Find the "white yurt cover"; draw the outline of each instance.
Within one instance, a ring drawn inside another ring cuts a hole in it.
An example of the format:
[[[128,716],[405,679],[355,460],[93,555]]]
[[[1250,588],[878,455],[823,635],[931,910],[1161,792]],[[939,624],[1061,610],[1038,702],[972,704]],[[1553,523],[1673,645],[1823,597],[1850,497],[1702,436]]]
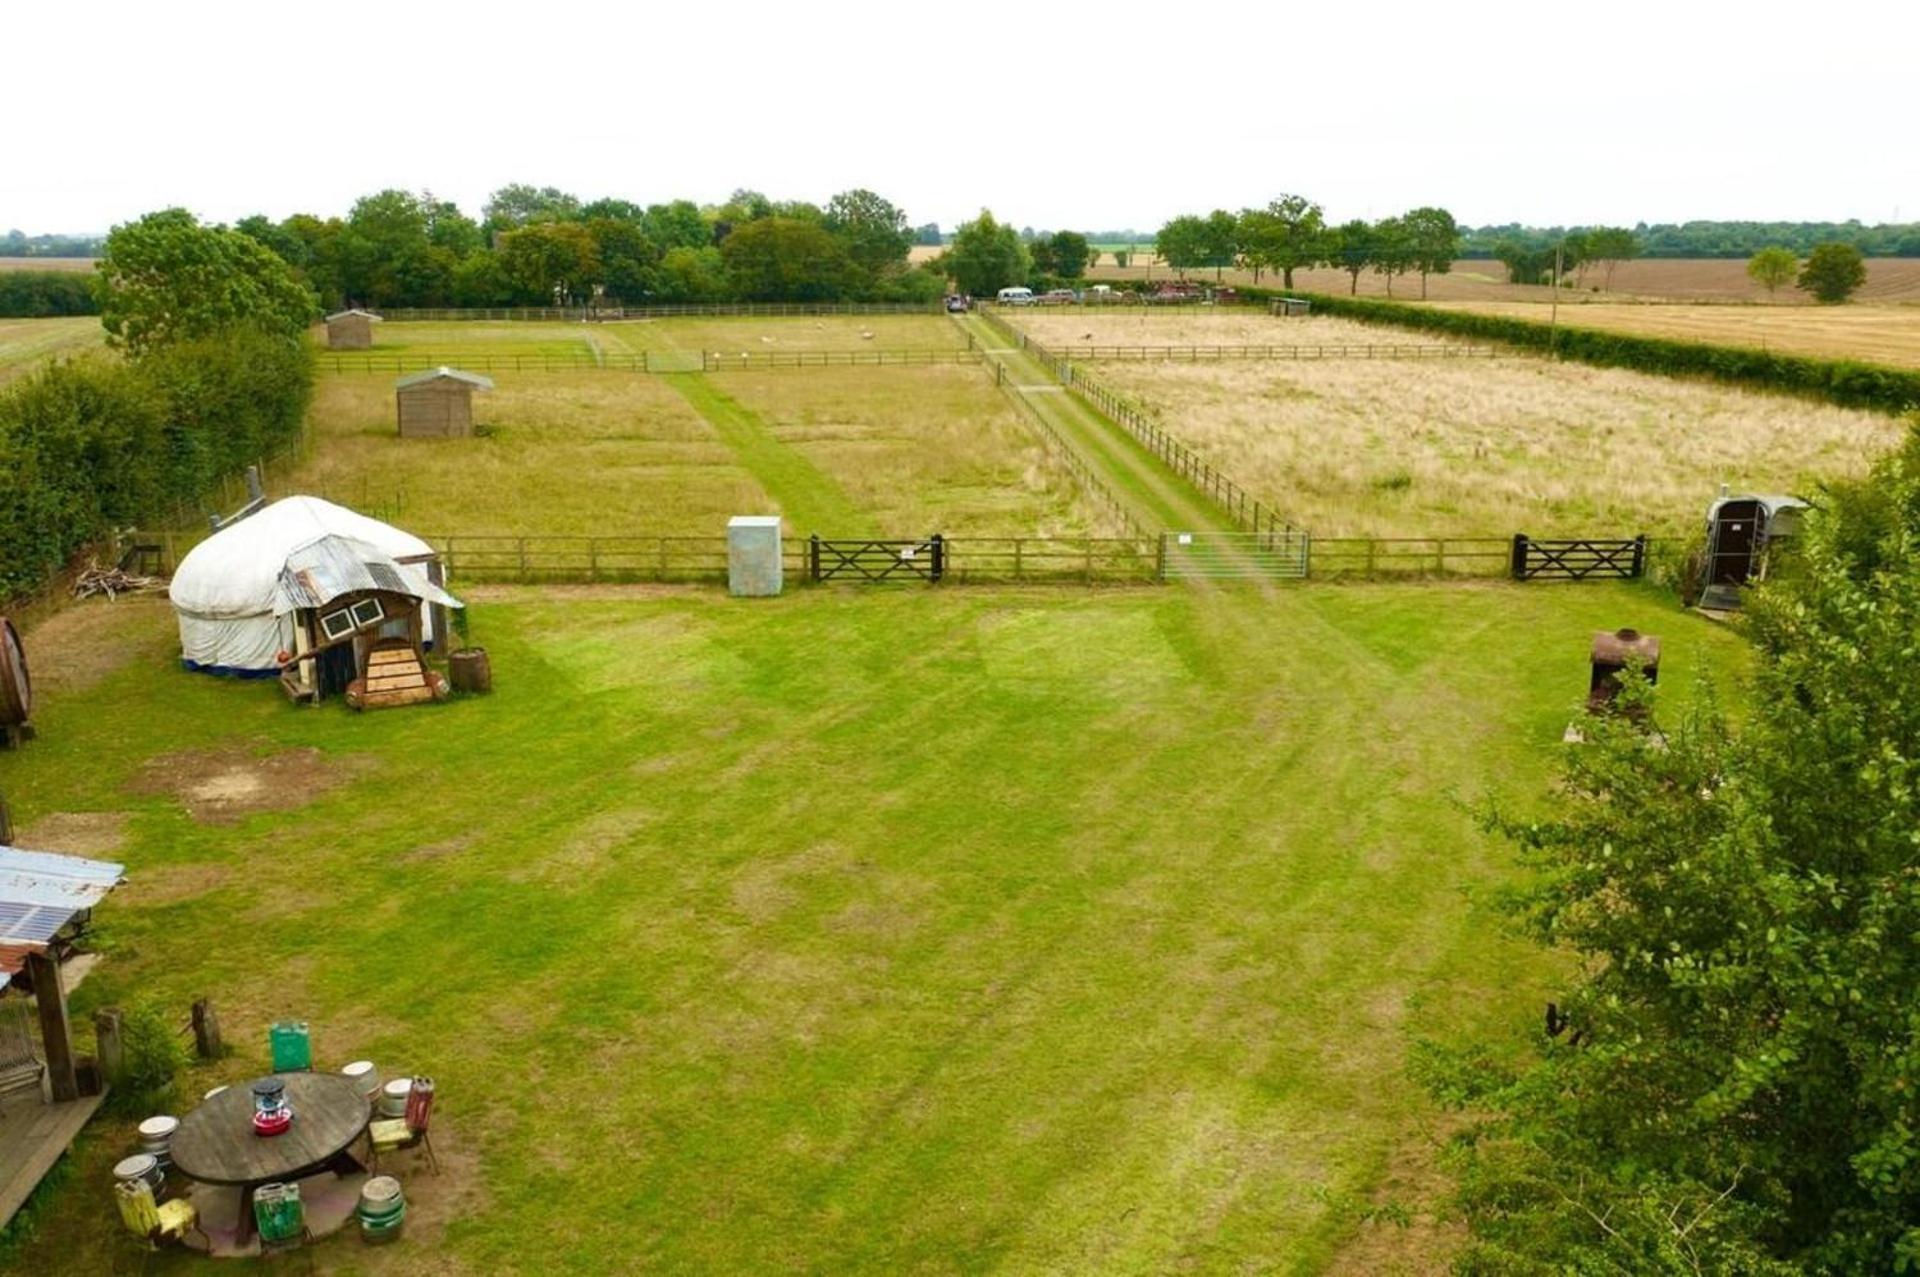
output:
[[[432,554],[432,547],[413,535],[314,496],[294,496],[277,501],[195,546],[180,563],[168,588],[180,628],[183,666],[204,672],[264,677],[278,674],[277,652],[293,647],[292,608],[280,587],[280,574],[291,555],[325,537],[336,536],[366,542],[391,558]],[[431,593],[422,565],[401,565],[402,577],[424,597]],[[430,612],[425,620],[427,641],[432,639]]]

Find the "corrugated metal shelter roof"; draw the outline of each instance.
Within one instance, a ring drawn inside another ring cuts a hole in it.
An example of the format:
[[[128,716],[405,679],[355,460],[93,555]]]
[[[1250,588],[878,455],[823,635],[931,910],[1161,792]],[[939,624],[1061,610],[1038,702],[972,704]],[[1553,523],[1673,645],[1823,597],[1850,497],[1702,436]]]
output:
[[[494,388],[493,380],[485,376],[445,366],[434,368],[399,378],[396,383],[396,389],[403,389],[442,379],[458,381],[488,391]]]
[[[28,953],[46,950],[48,944],[77,914],[93,906],[123,880],[123,864],[0,846],[0,984],[22,968]]]
[[[385,591],[408,595],[430,603],[460,608],[463,604],[427,579],[423,570],[405,567],[366,541],[328,534],[297,549],[288,556],[280,575],[278,612],[319,607],[345,594],[367,591]]]
[[[381,316],[358,308],[352,308],[325,316],[327,322],[354,316],[364,317],[373,322],[384,322]]]

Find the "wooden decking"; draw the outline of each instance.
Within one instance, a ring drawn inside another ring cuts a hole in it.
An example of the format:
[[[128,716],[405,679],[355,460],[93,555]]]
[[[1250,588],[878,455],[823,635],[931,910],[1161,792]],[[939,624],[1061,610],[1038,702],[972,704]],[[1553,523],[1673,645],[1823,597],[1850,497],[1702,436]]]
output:
[[[47,1103],[31,1095],[7,1101],[0,1109],[0,1228],[10,1220],[103,1102],[104,1094],[65,1103]]]

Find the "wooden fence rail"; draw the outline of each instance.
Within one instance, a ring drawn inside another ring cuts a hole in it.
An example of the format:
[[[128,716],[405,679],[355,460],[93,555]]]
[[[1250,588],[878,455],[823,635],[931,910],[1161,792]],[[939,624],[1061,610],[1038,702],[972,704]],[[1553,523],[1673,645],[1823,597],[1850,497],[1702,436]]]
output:
[[[715,303],[647,306],[590,306],[474,308],[423,308],[419,307],[371,308],[388,321],[467,322],[592,322],[681,317],[779,317],[849,315],[938,314],[945,310],[942,302],[921,303]]]
[[[502,372],[593,370],[657,374],[819,368],[954,365],[979,365],[984,357],[979,350],[950,348],[775,352],[653,351],[640,352],[497,354],[443,353],[397,354],[326,352],[317,355],[317,366],[332,373],[399,374],[450,365],[469,371]]]
[[[1492,359],[1500,354],[1495,347],[1428,344],[1202,345],[1089,345],[1056,347],[1049,353],[1057,360],[1096,362],[1184,362],[1361,360]]]

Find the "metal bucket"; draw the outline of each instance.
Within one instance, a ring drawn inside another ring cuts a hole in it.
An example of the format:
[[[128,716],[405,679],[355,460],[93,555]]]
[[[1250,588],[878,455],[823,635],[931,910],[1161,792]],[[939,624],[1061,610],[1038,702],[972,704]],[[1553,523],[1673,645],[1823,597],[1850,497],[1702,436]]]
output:
[[[387,1081],[382,1089],[379,1104],[379,1115],[384,1118],[400,1118],[405,1117],[408,1099],[413,1087],[413,1079],[409,1077],[402,1077]]]
[[[376,1102],[380,1095],[383,1083],[379,1073],[373,1061],[353,1061],[342,1068],[341,1073],[359,1087],[370,1104]]]
[[[149,1153],[136,1153],[118,1162],[112,1171],[117,1181],[137,1181],[145,1183],[157,1198],[164,1182],[164,1172],[157,1158]]]
[[[139,1147],[141,1152],[153,1156],[159,1163],[163,1170],[171,1166],[170,1143],[180,1124],[177,1118],[167,1115],[158,1115],[142,1121],[137,1128],[140,1141]]]

